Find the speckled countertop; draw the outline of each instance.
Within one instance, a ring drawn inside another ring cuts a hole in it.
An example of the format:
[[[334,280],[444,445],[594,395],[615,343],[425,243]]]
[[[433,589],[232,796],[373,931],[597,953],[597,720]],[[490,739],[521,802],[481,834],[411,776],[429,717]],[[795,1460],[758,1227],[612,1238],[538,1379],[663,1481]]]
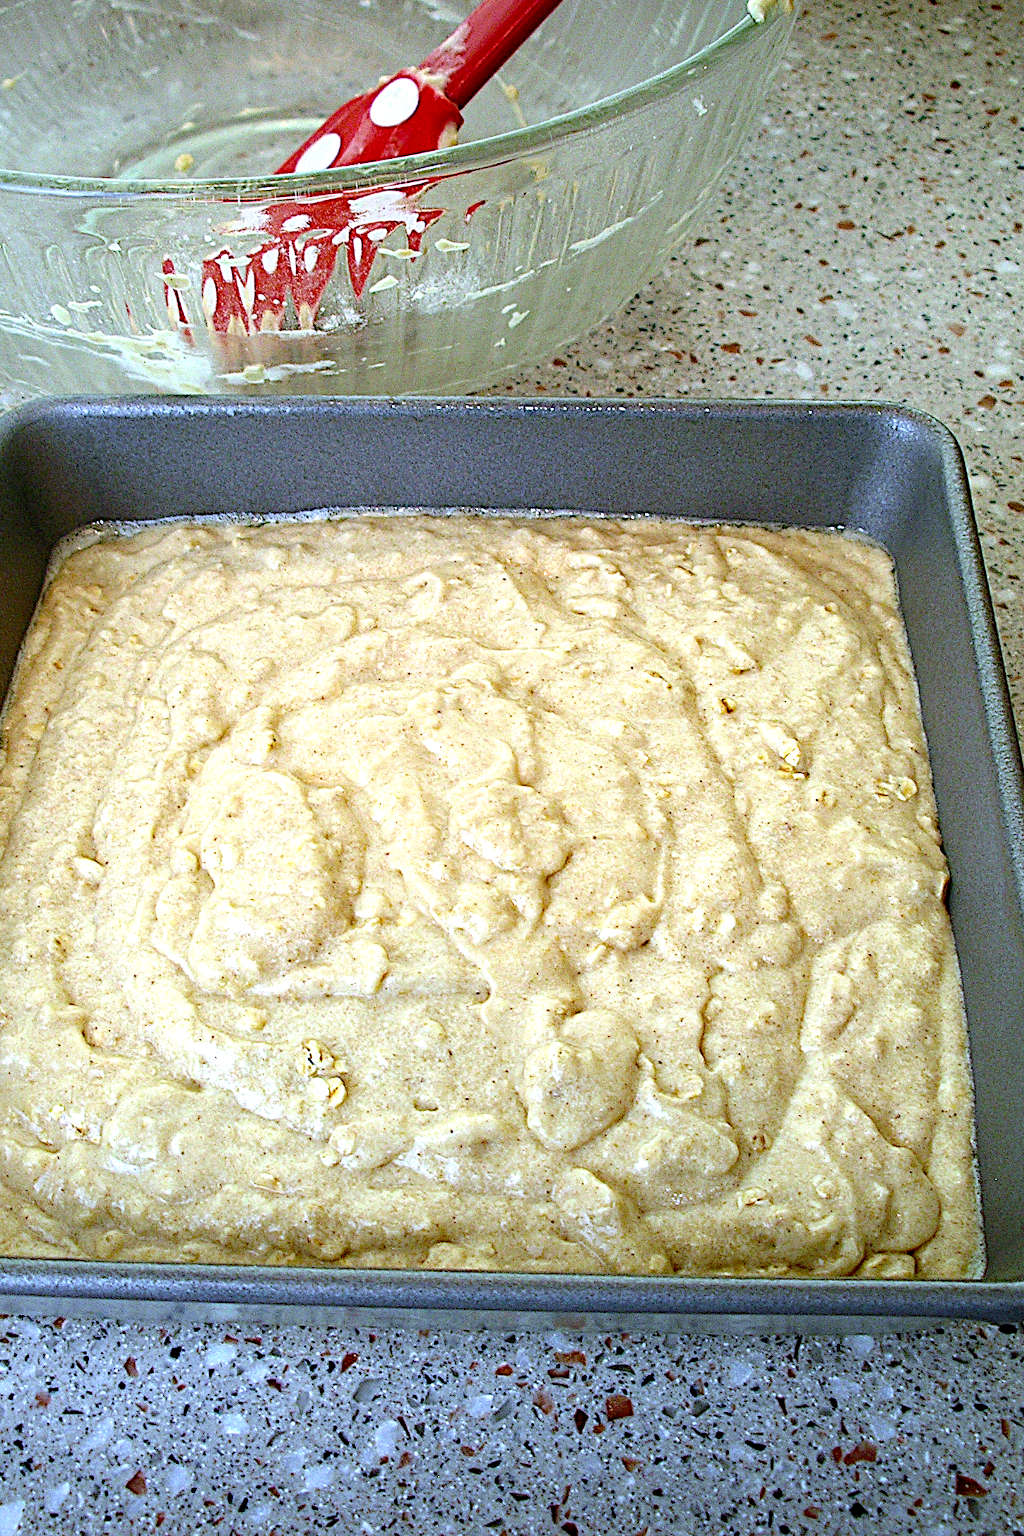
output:
[[[482,1532],[534,1533],[844,1532],[1024,1533],[1024,1331],[964,1324],[903,1337],[719,1339],[374,1331],[363,1328],[127,1324],[0,1319],[0,1536],[48,1532]],[[965,450],[1017,718],[1024,721],[1024,77],[1021,0],[812,1],[744,162],[723,188],[717,212],[619,319],[508,387],[515,393],[878,399],[906,402],[944,419]]]

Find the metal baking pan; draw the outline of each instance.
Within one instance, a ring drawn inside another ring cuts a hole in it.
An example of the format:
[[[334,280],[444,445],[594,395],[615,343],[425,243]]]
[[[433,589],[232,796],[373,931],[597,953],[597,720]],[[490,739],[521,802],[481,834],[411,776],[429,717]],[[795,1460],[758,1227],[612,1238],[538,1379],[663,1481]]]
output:
[[[0,423],[0,687],[4,689],[53,544],[75,527],[97,520],[152,520],[213,513],[265,514],[326,508],[541,509],[842,528],[872,537],[893,555],[919,686],[951,883],[950,908],[964,982],[972,1051],[988,1271],[977,1281],[756,1280],[425,1273],[0,1259],[0,1309],[22,1311],[94,1311],[141,1316],[255,1316],[266,1320],[486,1321],[669,1327],[674,1329],[883,1328],[960,1317],[1024,1320],[1024,1169],[1020,1152],[1024,1110],[1024,780],[961,455],[953,437],[931,418],[890,406],[478,399],[469,401],[291,400],[246,403],[138,398],[128,401],[71,401],[31,405]]]

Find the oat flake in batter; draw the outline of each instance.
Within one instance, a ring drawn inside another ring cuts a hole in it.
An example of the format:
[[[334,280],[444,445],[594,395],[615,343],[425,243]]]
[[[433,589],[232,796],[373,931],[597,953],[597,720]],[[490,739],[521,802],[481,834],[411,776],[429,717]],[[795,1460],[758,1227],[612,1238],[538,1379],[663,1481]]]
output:
[[[837,535],[687,527],[671,523],[402,516],[242,525],[164,526],[79,547],[51,580],[28,638],[6,717],[0,815],[0,1249],[10,1254],[574,1271],[786,1275],[965,1275],[979,1254],[964,1017],[944,893],[946,878],[908,655],[887,555]]]

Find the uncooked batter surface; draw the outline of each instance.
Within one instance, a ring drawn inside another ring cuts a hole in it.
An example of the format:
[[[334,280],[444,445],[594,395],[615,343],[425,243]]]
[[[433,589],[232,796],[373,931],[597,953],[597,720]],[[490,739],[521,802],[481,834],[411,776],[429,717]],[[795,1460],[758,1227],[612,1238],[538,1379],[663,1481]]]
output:
[[[888,556],[832,534],[685,527],[668,522],[402,517],[163,527],[78,547],[51,580],[27,640],[6,719],[0,810],[0,1252],[133,1259],[709,1274],[940,1276],[968,1273],[979,1255],[965,1030],[929,772]]]

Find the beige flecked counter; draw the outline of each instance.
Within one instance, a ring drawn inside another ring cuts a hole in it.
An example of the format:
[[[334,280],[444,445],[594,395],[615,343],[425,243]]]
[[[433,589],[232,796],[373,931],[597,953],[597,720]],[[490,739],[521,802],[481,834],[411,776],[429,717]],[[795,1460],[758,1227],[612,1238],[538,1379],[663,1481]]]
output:
[[[1024,1527],[1024,1332],[963,1324],[908,1338],[676,1340],[612,1336],[376,1333],[363,1329],[124,1325],[6,1319],[0,1328],[0,1536],[48,1532],[501,1532],[607,1536],[608,1532],[1022,1532]],[[1019,1],[893,0],[863,8],[849,0],[812,0],[743,166],[727,180],[716,213],[624,314],[574,348],[510,384],[509,393],[891,399],[934,413],[953,429],[965,450],[1018,721],[1024,720],[1024,103],[1023,22]]]

